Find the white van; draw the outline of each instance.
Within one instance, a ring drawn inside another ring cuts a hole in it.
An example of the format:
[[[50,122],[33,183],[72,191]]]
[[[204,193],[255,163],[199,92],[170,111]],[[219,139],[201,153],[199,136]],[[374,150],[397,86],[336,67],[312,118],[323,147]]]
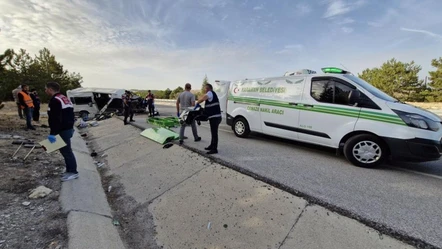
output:
[[[122,106],[123,108],[121,96],[125,93],[124,89],[97,88],[76,88],[78,89],[68,90],[67,92],[67,96],[71,101],[74,107],[74,112],[83,118],[90,117],[107,112],[122,112]]]
[[[363,167],[374,167],[380,164],[390,156],[394,159],[404,159],[417,162],[437,160],[441,157],[442,149],[442,125],[441,118],[430,112],[398,101],[361,79],[344,70],[337,68],[322,68],[323,74],[310,73],[304,74],[287,74],[283,77],[241,80],[228,83],[228,94],[226,120],[238,137],[247,137],[252,131],[288,139],[296,140],[328,147],[336,148],[338,152],[342,151],[348,160],[355,165]]]

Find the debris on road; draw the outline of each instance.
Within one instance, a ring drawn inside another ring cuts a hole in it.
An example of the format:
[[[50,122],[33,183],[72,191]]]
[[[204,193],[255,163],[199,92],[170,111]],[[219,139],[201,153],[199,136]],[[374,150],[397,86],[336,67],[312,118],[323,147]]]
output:
[[[30,202],[26,201],[21,204],[24,206],[28,206],[32,203]]]
[[[44,198],[45,197],[51,193],[52,193],[52,190],[44,186],[40,186],[33,190],[32,189],[30,196],[29,194],[29,198],[34,199],[40,198]]]
[[[172,143],[168,143],[164,145],[163,148],[163,149],[167,149],[173,146],[173,144]]]
[[[118,220],[114,219],[112,223],[113,223],[114,226],[120,226],[120,222]]]

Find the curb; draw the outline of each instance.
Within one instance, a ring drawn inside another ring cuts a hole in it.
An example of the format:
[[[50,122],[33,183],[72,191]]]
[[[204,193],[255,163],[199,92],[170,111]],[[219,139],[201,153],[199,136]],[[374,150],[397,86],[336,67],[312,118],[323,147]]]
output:
[[[91,157],[85,141],[80,136],[77,129],[71,140],[73,150],[77,160],[78,170],[80,175],[79,179],[63,183],[60,198],[63,210],[68,214],[68,238],[69,236],[68,248],[75,249],[126,249],[120,237],[117,229],[112,223],[112,217],[111,210],[101,183],[101,178]]]

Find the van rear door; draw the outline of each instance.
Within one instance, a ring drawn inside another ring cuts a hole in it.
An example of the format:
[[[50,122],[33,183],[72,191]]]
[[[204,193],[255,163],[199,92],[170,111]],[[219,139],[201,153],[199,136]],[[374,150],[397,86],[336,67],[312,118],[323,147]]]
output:
[[[226,115],[227,111],[228,92],[229,90],[230,85],[230,81],[216,80],[214,85],[213,85],[215,93],[216,93],[219,99],[221,110],[223,116]]]

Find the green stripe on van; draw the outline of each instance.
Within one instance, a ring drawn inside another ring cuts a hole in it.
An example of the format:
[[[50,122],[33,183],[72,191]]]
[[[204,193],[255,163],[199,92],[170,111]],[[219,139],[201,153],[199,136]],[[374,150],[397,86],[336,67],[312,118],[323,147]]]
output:
[[[270,105],[268,106],[287,108],[320,113],[336,115],[351,117],[358,117],[363,119],[382,122],[400,125],[406,125],[400,117],[396,115],[390,114],[381,113],[373,111],[360,110],[351,109],[343,107],[335,107],[320,105],[315,105],[312,107],[306,107],[301,104],[299,105],[290,105],[289,102],[280,101],[254,98],[244,97],[239,97],[229,96],[228,99],[232,101],[240,102],[246,104],[255,104]]]

